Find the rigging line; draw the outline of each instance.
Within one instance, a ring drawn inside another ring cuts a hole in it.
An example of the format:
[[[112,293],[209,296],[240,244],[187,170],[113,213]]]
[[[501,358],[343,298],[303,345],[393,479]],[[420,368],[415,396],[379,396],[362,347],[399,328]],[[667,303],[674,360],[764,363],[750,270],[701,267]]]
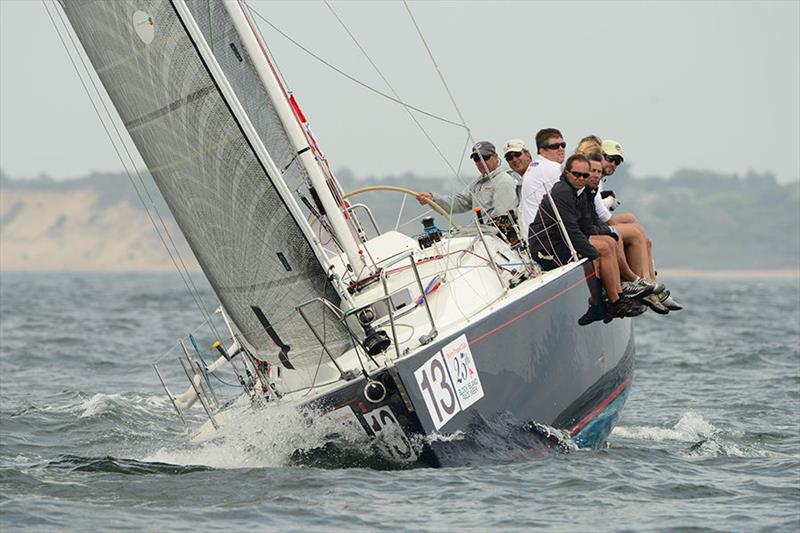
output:
[[[275,56],[272,52],[260,28],[257,24],[252,24],[256,29],[263,45],[268,55],[271,62],[274,66],[284,86],[289,94],[293,94],[288,83],[279,66]],[[253,14],[255,11],[246,0],[241,0],[241,3],[245,5],[252,20],[254,18]]]
[[[446,157],[437,144],[415,116],[411,113],[410,109],[416,109],[405,103],[391,84],[358,41],[354,35],[343,21],[334,10],[328,1],[324,0],[325,4],[340,24],[375,70],[390,90],[395,95],[395,101],[401,104],[414,122],[428,140],[445,163],[456,176],[458,178],[457,172],[453,166]],[[461,126],[468,130],[465,124],[461,124]]]
[[[406,199],[408,195],[403,195],[402,201],[401,204],[395,226],[394,230],[397,231],[397,230],[400,225],[401,220],[406,201]]]
[[[60,31],[48,9],[44,0],[42,0],[45,8],[81,83],[126,173],[155,230],[183,281],[195,301],[205,321],[218,336],[212,320],[205,310],[205,304],[194,283],[163,219],[158,211],[129,150],[107,107],[86,63],[59,10],[55,8],[66,33],[69,37],[75,53],[79,57],[89,79],[117,135],[117,139],[127,154],[131,164],[148,196],[152,207],[156,213],[183,267],[183,272],[177,263],[174,256],[161,231],[155,221],[120,152],[75,62]]]
[[[431,214],[436,215],[437,212],[430,209],[427,209],[422,213],[406,221],[399,225],[396,229],[407,226],[412,223],[422,218]],[[449,231],[449,227],[447,231]]]
[[[46,0],[42,0],[43,6],[76,73],[109,140],[154,228],[175,267],[193,298],[203,317],[214,333],[219,336],[211,318],[204,309],[205,303],[196,287],[163,219],[155,205],[130,153],[94,80],[58,8],[55,9],[67,35],[89,78],[101,103],[105,110],[122,146],[126,153],[150,201],[151,205],[158,216],[182,266],[182,271],[161,231],[155,221],[127,165],[86,84],[63,36],[47,5]]]
[[[467,186],[460,174],[460,170],[463,163],[463,158],[467,148],[471,139],[471,133],[468,127],[465,126],[467,137],[467,144],[459,161],[459,169],[455,168],[446,157],[438,145],[417,118],[403,101],[398,93],[356,38],[345,23],[338,15],[328,0],[324,0],[326,5],[333,15],[353,41],[358,48],[369,62],[390,90],[403,105],[412,120],[417,126],[455,176],[463,185]],[[448,218],[452,219],[454,202],[451,202]],[[402,207],[397,221],[396,228],[399,226],[400,216],[402,213]],[[449,251],[451,243],[449,238],[446,246]],[[444,265],[447,267],[449,263],[449,258]]]
[[[322,304],[322,344],[320,353],[315,372],[308,390],[303,396],[307,396],[314,389],[321,365],[324,357],[327,351],[327,347],[324,345],[327,339],[326,322],[327,313],[326,312],[326,308],[324,304]],[[323,299],[327,299],[327,290],[329,285],[327,282],[324,286],[323,295]]]
[[[85,60],[79,49],[71,32],[67,29],[67,34],[95,91],[117,135],[119,141],[126,153],[130,161],[136,175],[144,190],[152,208],[160,222],[164,232],[169,240],[178,259],[189,283],[184,282],[191,293],[193,289],[196,297],[202,304],[200,308],[202,316],[207,320],[213,332],[219,337],[218,333],[209,314],[206,309],[206,305],[195,284],[192,278],[176,244],[160,212],[157,208],[143,177],[137,167],[133,157],[111,113],[108,108]],[[151,221],[156,231],[170,254],[171,252],[154,221],[150,216]],[[67,25],[60,10],[56,9],[59,18],[66,29]],[[126,167],[126,171],[134,187],[136,187]],[[140,198],[146,211],[148,210],[140,194]],[[179,275],[183,276],[179,268]],[[174,257],[172,260],[175,265]]]
[[[461,121],[465,126],[469,140],[473,145],[475,142],[471,130],[466,123],[466,121],[457,103],[433,54],[431,49],[420,28],[411,10],[407,0],[402,0],[404,5],[415,28],[427,52],[430,59],[434,66],[445,89]],[[490,219],[490,225],[497,227],[496,223]],[[456,175],[460,180],[460,177],[457,173]]]
[[[407,0],[402,0],[419,36],[422,41],[435,68],[458,115],[462,123],[470,134],[471,138],[471,129],[466,125],[466,121],[463,116],[445,79],[420,28],[408,4]]]
[[[471,130],[467,124],[465,119],[459,107],[456,102],[454,97],[434,56],[408,4],[407,0],[402,0],[412,22],[430,58],[449,97],[460,119],[466,130],[469,140],[473,145],[475,142]],[[460,179],[460,175],[456,172],[456,176]]]
[[[429,117],[454,126],[466,129],[466,125],[445,118],[406,103],[383,92],[378,90],[350,75],[322,58],[289,36],[268,20],[255,9],[251,7],[252,12],[260,19],[293,44],[312,57],[326,66],[355,83],[376,94],[398,104],[406,106],[411,109]]]

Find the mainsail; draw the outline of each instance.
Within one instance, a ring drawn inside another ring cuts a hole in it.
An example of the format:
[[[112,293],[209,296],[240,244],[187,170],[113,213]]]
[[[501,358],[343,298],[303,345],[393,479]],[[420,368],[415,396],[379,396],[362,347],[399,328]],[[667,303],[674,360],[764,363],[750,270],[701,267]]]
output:
[[[319,296],[339,306],[340,296],[328,276],[325,254],[312,237],[307,224],[284,182],[297,187],[305,178],[303,167],[294,163],[297,154],[229,19],[219,2],[195,1],[188,5],[234,94],[235,101],[224,92],[172,2],[168,0],[64,0],[63,8],[116,109],[225,309],[249,345],[262,356],[298,368],[315,365],[322,352],[320,345],[295,308]],[[306,315],[334,354],[349,347],[349,334],[333,314],[316,304],[305,308]],[[233,110],[241,105],[261,141],[252,138],[241,118]],[[262,142],[269,155],[260,154],[254,143]]]

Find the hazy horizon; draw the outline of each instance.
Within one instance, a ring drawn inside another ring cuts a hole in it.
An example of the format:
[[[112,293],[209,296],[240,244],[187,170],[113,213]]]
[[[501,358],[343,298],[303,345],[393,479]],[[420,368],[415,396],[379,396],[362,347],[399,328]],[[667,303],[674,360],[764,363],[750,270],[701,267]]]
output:
[[[770,172],[782,183],[800,180],[800,2],[607,2],[499,2],[488,4],[453,2],[410,2],[410,6],[475,138],[487,138],[498,144],[511,137],[522,137],[531,147],[534,133],[541,127],[559,126],[571,146],[588,132],[619,140],[625,148],[627,165],[632,175],[668,177],[681,168],[739,175]],[[123,170],[40,2],[0,0],[0,167],[12,178],[34,177],[44,173],[56,179]],[[450,171],[409,118],[403,108],[357,86],[301,52],[261,22],[265,37],[334,168],[348,168],[359,177],[411,174],[446,177]],[[332,2],[333,7],[407,102],[455,120],[456,114],[401,2]],[[323,2],[250,1],[251,5],[274,24],[340,68],[382,91],[389,92]],[[453,166],[458,166],[467,139],[462,129],[420,118]]]

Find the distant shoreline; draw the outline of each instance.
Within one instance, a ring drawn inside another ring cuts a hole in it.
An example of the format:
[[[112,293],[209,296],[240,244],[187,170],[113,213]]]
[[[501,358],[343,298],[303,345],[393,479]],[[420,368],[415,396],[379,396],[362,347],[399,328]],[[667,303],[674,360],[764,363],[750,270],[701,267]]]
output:
[[[709,270],[704,270],[685,268],[665,268],[658,271],[659,278],[696,279],[795,279],[800,280],[800,268],[766,269]],[[176,272],[174,268],[132,269],[116,269],[112,268],[90,269],[28,269],[24,270],[12,269],[0,269],[0,275],[7,273],[39,273],[43,274],[54,273],[119,274],[130,273],[134,274],[141,273],[169,273]],[[191,269],[190,274],[203,274],[200,270]]]
[[[704,270],[685,268],[665,268],[658,271],[659,277],[675,278],[726,279],[800,279],[800,268],[767,269]]]

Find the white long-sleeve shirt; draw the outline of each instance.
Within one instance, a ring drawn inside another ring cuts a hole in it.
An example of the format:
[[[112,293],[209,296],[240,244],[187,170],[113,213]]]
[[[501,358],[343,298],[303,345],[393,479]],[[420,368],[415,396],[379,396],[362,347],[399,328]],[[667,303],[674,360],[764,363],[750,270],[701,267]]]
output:
[[[601,193],[603,190],[603,184],[602,179],[598,186],[598,190],[595,196],[595,209],[597,214],[600,221],[604,223],[608,223],[612,215],[608,208],[606,206],[601,197]]]
[[[522,183],[520,203],[520,216],[521,228],[527,242],[529,225],[533,222],[543,197],[561,177],[561,165],[542,156],[537,154],[524,174]]]

